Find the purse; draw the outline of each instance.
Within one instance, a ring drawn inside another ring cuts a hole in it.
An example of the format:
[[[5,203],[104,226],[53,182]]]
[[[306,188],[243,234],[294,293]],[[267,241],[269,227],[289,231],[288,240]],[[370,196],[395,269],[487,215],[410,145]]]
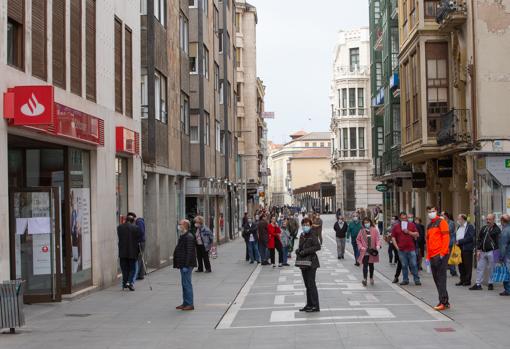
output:
[[[367,249],[367,253],[371,256],[375,257],[378,256],[379,253],[378,250],[371,247],[371,236],[367,234],[367,235],[366,239],[368,248]]]

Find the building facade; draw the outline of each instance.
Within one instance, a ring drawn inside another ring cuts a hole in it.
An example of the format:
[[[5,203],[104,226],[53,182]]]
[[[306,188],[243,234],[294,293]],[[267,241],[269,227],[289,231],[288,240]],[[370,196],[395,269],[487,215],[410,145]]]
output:
[[[3,114],[0,127],[0,279],[26,279],[25,300],[29,302],[52,301],[96,287],[109,286],[117,280],[118,270],[116,226],[128,211],[142,212],[142,162],[139,154],[140,124],[140,103],[133,88],[140,85],[140,2],[135,0],[102,2],[54,0],[50,1],[7,0],[0,4],[0,85],[5,97],[0,103]]]
[[[359,208],[372,208],[382,203],[382,195],[376,191],[377,182],[372,179],[373,168],[371,160],[372,139],[371,128],[371,110],[368,103],[370,94],[370,44],[368,27],[359,29],[339,32],[334,52],[333,67],[333,77],[330,94],[332,113],[331,125],[332,151],[331,166],[334,170],[336,175],[336,206],[344,212],[352,212]]]

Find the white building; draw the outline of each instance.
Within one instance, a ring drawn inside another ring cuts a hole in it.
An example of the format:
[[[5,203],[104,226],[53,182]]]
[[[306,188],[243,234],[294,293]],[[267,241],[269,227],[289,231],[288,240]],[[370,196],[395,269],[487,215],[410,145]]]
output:
[[[336,173],[337,208],[345,212],[353,211],[357,208],[364,208],[373,207],[382,203],[382,195],[375,190],[377,183],[372,180],[371,143],[371,111],[369,103],[370,99],[370,45],[368,28],[361,28],[349,31],[340,31],[334,51],[333,70],[330,95],[332,112],[331,126],[332,140],[332,167]]]

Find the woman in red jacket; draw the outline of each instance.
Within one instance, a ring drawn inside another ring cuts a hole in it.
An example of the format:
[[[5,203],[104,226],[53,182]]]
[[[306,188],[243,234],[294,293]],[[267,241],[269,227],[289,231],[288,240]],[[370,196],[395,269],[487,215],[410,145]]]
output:
[[[268,243],[268,248],[270,252],[270,257],[273,268],[276,267],[275,260],[275,247],[278,252],[279,267],[282,267],[283,263],[283,256],[282,245],[280,235],[281,237],[281,230],[276,221],[276,216],[272,215],[271,218],[271,222],[268,227],[268,234],[269,238]]]

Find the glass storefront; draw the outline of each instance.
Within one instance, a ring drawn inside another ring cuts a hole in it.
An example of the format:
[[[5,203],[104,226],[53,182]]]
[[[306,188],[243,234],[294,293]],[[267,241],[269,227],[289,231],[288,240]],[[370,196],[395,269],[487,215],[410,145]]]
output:
[[[123,224],[128,211],[128,159],[120,157],[116,157],[115,161],[116,177],[116,212],[117,224]]]

